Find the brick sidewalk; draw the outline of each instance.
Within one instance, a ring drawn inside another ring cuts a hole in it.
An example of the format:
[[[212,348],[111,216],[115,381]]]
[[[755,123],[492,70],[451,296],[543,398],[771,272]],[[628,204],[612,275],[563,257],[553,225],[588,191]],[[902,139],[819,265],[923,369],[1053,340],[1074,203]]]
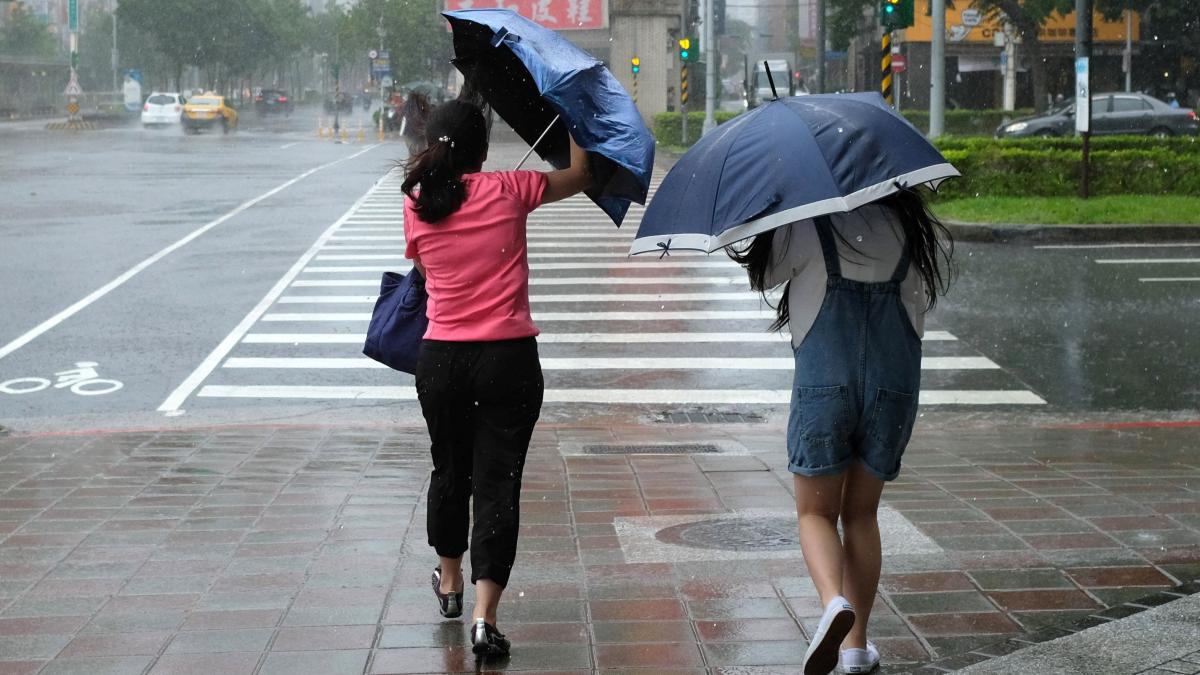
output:
[[[428,469],[426,433],[422,428],[261,427],[0,438],[0,674],[247,673],[438,673],[476,670],[461,621],[440,622],[427,583],[434,560],[424,541],[422,496]],[[795,672],[819,607],[794,543],[790,488],[778,424],[662,424],[613,428],[540,427],[527,465],[519,558],[499,623],[514,641],[514,656],[497,669],[558,672],[751,673]],[[1007,636],[1076,619],[1200,575],[1200,450],[1194,429],[1094,430],[1015,428],[964,430],[949,417],[922,425],[908,453],[903,476],[884,493],[885,574],[870,626],[890,672],[962,653]],[[660,455],[582,455],[587,445],[713,443],[722,454]]]

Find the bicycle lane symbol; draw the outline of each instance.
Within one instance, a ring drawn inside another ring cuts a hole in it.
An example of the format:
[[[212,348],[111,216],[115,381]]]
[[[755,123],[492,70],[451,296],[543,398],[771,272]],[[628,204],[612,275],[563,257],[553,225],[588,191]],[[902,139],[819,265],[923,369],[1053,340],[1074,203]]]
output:
[[[54,373],[56,381],[40,377],[22,377],[0,382],[0,394],[21,395],[39,392],[52,386],[57,389],[69,388],[72,393],[82,396],[92,396],[110,394],[123,388],[124,384],[117,380],[100,378],[97,370],[98,362],[75,362],[75,368]]]

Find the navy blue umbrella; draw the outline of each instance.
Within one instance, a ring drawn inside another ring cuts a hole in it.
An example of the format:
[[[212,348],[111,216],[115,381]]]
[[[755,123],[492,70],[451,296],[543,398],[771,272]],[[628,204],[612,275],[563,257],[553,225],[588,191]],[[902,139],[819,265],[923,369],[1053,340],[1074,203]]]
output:
[[[445,11],[453,31],[456,67],[464,74],[468,88],[477,93],[544,159],[558,169],[570,164],[568,129],[582,148],[588,151],[595,185],[585,192],[619,226],[632,202],[645,203],[654,161],[655,143],[633,101],[603,64],[558,34],[507,9]]]
[[[710,252],[776,227],[830,213],[850,211],[907,187],[925,183],[935,187],[944,179],[961,175],[916,129],[888,106],[877,92],[798,96],[771,101],[716,128],[685,153],[667,175],[647,208],[630,252],[634,254],[682,249]]]

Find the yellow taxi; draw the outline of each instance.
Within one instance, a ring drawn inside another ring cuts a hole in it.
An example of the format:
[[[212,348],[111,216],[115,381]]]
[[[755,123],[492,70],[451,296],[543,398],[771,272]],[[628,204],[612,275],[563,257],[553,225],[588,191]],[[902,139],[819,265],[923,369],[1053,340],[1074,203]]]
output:
[[[219,125],[225,134],[236,128],[238,116],[236,111],[226,103],[223,96],[210,92],[192,96],[185,102],[181,118],[184,130],[190,133],[197,133],[199,130]]]

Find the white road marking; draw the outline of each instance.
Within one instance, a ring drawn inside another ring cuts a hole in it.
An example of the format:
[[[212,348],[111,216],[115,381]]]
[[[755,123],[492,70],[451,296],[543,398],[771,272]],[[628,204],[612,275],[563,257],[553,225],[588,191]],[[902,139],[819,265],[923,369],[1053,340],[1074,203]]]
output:
[[[296,141],[296,142],[289,143],[279,146],[279,149],[287,149],[301,143],[300,141]]]
[[[550,263],[530,262],[530,269],[534,271],[605,269],[636,269],[651,270],[655,265],[649,262],[590,262]],[[352,273],[398,271],[408,270],[409,266],[405,260],[404,266],[390,265],[324,266],[320,265],[311,266],[305,269],[304,273]],[[739,273],[735,278],[742,278],[740,269],[727,262],[711,261],[687,261],[676,260],[662,263],[660,267],[675,269],[691,269],[695,268],[722,269],[733,272]]]
[[[375,143],[351,155],[312,168],[268,191],[243,203],[219,217],[211,221],[145,259],[117,277],[0,348],[0,359],[2,359],[63,322],[122,285],[147,268],[211,230],[241,213],[306,178],[327,168],[355,158],[379,146]]]
[[[346,218],[358,208],[362,200],[372,193],[370,191],[354,203],[341,218],[328,227],[247,315],[234,328],[184,381],[175,389],[159,407],[157,411],[172,415],[177,414],[183,404],[192,393],[217,367],[242,338],[287,288],[292,281],[311,260],[337,229],[342,226]],[[351,157],[358,156],[361,152]]]
[[[1139,281],[1144,283],[1167,282],[1200,282],[1200,277],[1164,277],[1162,278],[1139,278]]]
[[[789,404],[791,395],[790,390],[772,390],[750,389],[745,390],[665,389],[546,389],[544,403],[650,404],[685,405],[708,404]],[[376,400],[416,400],[415,386],[353,386],[209,385],[200,390],[199,396],[226,398],[329,399]],[[927,405],[1039,405],[1046,402],[1031,392],[1015,390],[989,390],[969,391],[947,390],[925,390],[920,393],[920,404]]]
[[[542,357],[540,361],[543,370],[668,370],[691,371],[726,370],[767,370],[790,371],[795,367],[794,359],[763,357],[580,357],[576,358]],[[226,360],[223,367],[233,369],[388,369],[386,365],[365,357],[234,357]],[[999,369],[998,365],[984,357],[927,357],[922,359],[921,368],[925,370],[982,370]]]
[[[621,285],[695,285],[699,286],[710,285],[732,286],[747,284],[746,280],[739,276],[699,277],[547,277],[535,276],[530,278],[530,285],[535,286],[585,285],[590,286]],[[331,279],[311,280],[301,279],[293,283],[293,287],[354,287],[379,288],[380,279]]]
[[[1115,243],[1093,244],[1073,244],[1039,245],[1034,246],[1035,249],[1051,250],[1058,249],[1109,249],[1138,248],[1183,248],[1200,247],[1200,242],[1172,242],[1168,243]]]
[[[1094,261],[1098,264],[1193,264],[1200,263],[1200,258],[1164,258],[1160,259],[1152,258],[1143,258],[1139,259],[1103,259]]]
[[[737,344],[750,343],[773,343],[786,344],[790,339],[786,331],[775,333],[762,331],[758,332],[736,332],[624,333],[543,333],[536,338],[538,342],[544,344],[659,344],[692,343]],[[243,342],[249,344],[363,344],[366,334],[354,333],[252,333],[245,336]],[[957,341],[956,337],[945,331],[927,331],[922,341]]]
[[[671,311],[660,311],[600,312],[533,312],[534,322],[565,321],[653,321],[676,320],[718,320],[722,319],[737,320],[774,319],[776,315],[774,310],[717,310]],[[319,322],[370,321],[371,313],[349,313],[321,312],[319,313],[271,313],[263,316],[261,320],[276,322]]]
[[[531,295],[529,299],[531,303],[570,303],[583,304],[613,302],[685,302],[734,300],[755,301],[761,296],[751,291],[735,292],[640,294],[636,293],[596,294],[559,294]],[[278,304],[343,304],[376,303],[377,295],[294,295],[279,298]]]

